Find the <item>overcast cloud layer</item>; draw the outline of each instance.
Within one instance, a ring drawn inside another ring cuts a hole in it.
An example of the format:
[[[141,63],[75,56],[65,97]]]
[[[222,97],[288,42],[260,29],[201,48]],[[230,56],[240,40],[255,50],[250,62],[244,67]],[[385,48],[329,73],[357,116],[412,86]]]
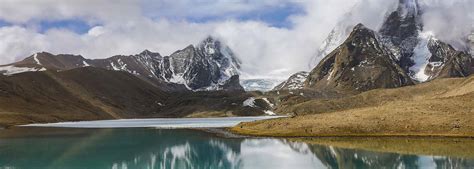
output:
[[[167,55],[190,44],[195,44],[208,35],[216,36],[229,45],[243,62],[244,78],[261,77],[283,78],[294,72],[309,69],[308,62],[317,50],[320,44],[338,21],[351,11],[355,22],[361,22],[374,29],[379,27],[387,11],[393,10],[397,0],[260,0],[256,1],[240,0],[203,0],[198,2],[194,0],[98,0],[90,1],[28,0],[0,0],[0,21],[6,23],[0,29],[0,65],[19,60],[39,51],[46,51],[58,54],[63,53],[80,54],[88,58],[103,58],[119,54],[135,54],[147,49]],[[473,17],[473,0],[423,0],[429,8],[425,15],[426,27],[441,38],[462,47],[462,39],[472,29]],[[273,14],[271,9],[299,9],[283,21],[291,24],[287,27],[277,27],[267,20],[259,18],[267,13]],[[88,26],[86,31],[82,32],[66,27],[41,27],[41,22],[68,21]]]

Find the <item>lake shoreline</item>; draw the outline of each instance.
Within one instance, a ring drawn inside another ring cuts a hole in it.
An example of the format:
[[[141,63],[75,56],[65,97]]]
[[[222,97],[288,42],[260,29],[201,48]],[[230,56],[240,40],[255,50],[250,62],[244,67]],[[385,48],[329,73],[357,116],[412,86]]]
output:
[[[258,138],[266,138],[270,137],[275,138],[348,138],[346,137],[353,138],[467,138],[474,139],[474,135],[467,133],[458,133],[454,134],[436,133],[433,131],[428,131],[416,133],[402,133],[404,132],[394,133],[391,131],[385,133],[379,132],[374,134],[370,133],[349,134],[340,132],[312,133],[304,133],[289,129],[287,130],[272,131],[266,130],[257,130],[249,129],[248,126],[257,123],[263,123],[263,124],[274,121],[282,120],[295,119],[293,118],[283,118],[280,116],[275,116],[274,119],[258,120],[254,122],[243,122],[234,127],[181,127],[176,129],[188,129],[202,131],[215,134],[221,137],[230,138],[249,138],[253,137]],[[23,125],[30,125],[35,123],[31,123],[29,124],[0,126],[0,130],[7,130],[11,128],[20,127]],[[214,119],[211,117],[207,118],[176,118],[180,120],[193,119]],[[92,121],[66,121],[62,123],[94,122]],[[157,128],[152,126],[145,126],[142,128]],[[120,120],[140,120],[138,119],[117,119]],[[154,118],[146,118],[142,120],[151,120]],[[166,129],[174,129],[176,128],[163,128]],[[103,121],[113,121],[113,119]],[[171,118],[162,118],[165,119],[173,119]],[[47,124],[46,122],[41,124]]]

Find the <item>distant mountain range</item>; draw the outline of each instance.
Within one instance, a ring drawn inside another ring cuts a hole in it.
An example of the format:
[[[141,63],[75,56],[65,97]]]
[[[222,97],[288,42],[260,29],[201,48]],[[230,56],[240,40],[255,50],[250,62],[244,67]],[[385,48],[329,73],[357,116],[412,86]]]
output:
[[[163,117],[205,117],[228,116],[250,116],[271,114],[271,104],[268,100],[260,98],[254,98],[254,94],[245,92],[239,81],[240,62],[228,47],[210,36],[196,46],[191,45],[168,56],[164,56],[147,50],[135,55],[126,56],[120,55],[102,59],[87,59],[81,56],[63,54],[55,55],[45,52],[37,53],[30,56],[21,61],[6,65],[0,66],[0,126],[42,122],[132,118]]]
[[[230,90],[242,90],[238,83],[238,78],[240,66],[240,61],[227,46],[212,37],[208,37],[196,46],[191,45],[168,56],[162,56],[158,53],[156,53],[146,50],[138,54],[129,56],[119,55],[104,59],[87,59],[78,55],[67,55],[63,54],[55,55],[45,52],[37,53],[21,61],[7,65],[0,66],[0,74],[9,75],[31,71],[42,71],[49,70],[62,71],[85,67],[94,67],[117,71],[124,71],[132,74],[142,79],[162,87],[166,90],[176,91],[189,89],[194,91],[201,90],[228,90],[222,87],[227,86],[236,87]],[[237,76],[237,80],[229,81],[232,76]],[[237,84],[227,84],[230,82],[237,82]]]

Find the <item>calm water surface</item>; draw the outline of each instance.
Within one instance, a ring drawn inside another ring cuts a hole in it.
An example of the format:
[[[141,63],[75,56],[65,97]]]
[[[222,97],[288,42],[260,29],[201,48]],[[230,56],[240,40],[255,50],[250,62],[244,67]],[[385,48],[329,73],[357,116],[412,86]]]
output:
[[[370,151],[338,148],[330,146],[313,145],[301,142],[293,142],[282,139],[224,138],[200,131],[179,129],[170,130],[145,128],[97,129],[36,128],[27,127],[0,131],[0,169],[169,169],[210,169],[214,168],[231,169],[280,169],[359,168],[474,168],[474,160],[467,157],[408,155],[393,153],[374,152]]]

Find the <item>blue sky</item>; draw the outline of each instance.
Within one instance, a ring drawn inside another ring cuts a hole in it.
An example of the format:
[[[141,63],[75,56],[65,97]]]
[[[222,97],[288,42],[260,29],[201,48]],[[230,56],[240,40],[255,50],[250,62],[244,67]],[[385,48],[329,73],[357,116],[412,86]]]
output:
[[[157,5],[148,0],[143,0],[141,6],[141,10],[144,16],[157,21],[164,19],[170,21],[183,21],[191,23],[201,23],[218,22],[230,20],[243,21],[255,21],[264,23],[272,27],[291,29],[293,25],[292,21],[290,19],[291,16],[305,15],[305,9],[300,4],[288,2],[277,4],[259,4],[258,1],[255,5],[250,2],[245,2],[249,6],[253,5],[257,8],[247,10],[243,9],[224,11],[213,13],[215,12],[193,14],[193,11],[205,11],[214,6],[205,4],[212,3],[216,0],[203,0],[207,2],[193,7],[184,4],[173,6],[174,5],[166,6],[171,2],[162,3],[158,2]],[[76,18],[63,18],[59,17],[58,19],[46,18],[36,18],[33,20],[21,23],[15,23],[0,19],[0,27],[11,26],[13,25],[18,26],[35,28],[38,32],[43,33],[50,29],[66,29],[81,34],[87,33],[91,28],[103,24],[98,22],[92,23],[86,20],[90,18],[74,17]],[[184,8],[196,8],[186,13],[179,12]],[[215,8],[219,8],[221,6],[215,6]]]
[[[42,21],[37,24],[39,29],[39,32],[42,33],[48,30],[53,28],[56,29],[66,29],[70,30],[79,34],[82,34],[87,32],[93,27],[98,25],[87,24],[89,23],[79,19],[68,19],[70,20],[66,20],[46,21]]]

